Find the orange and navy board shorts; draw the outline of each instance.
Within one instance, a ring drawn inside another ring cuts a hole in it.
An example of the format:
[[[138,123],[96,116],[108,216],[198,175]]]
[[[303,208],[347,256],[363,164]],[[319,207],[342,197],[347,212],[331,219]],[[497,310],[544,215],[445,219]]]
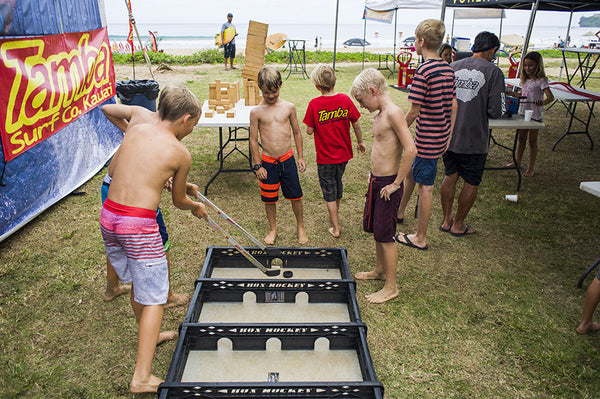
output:
[[[303,195],[300,185],[297,166],[293,154],[293,150],[290,150],[289,152],[277,158],[271,157],[263,153],[261,166],[267,170],[267,179],[260,181],[261,200],[265,203],[276,203],[278,200],[278,196],[280,185],[284,197],[289,200],[300,200]]]

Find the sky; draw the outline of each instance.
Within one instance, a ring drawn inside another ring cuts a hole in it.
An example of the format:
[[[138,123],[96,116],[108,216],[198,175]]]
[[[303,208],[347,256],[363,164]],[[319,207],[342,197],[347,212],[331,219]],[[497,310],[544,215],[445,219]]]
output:
[[[242,0],[214,1],[210,2],[198,0],[131,0],[134,18],[141,23],[152,23],[219,24],[226,21],[226,14],[231,11],[234,15],[234,23],[246,23],[249,19],[270,24],[292,23],[313,24],[335,24],[336,0]],[[339,0],[339,24],[361,24],[365,0]],[[127,14],[124,0],[104,0],[108,25],[127,23]],[[538,12],[535,24],[567,26],[569,13],[559,12]],[[402,10],[397,21],[416,21],[428,18],[440,18],[440,9],[428,10]],[[529,11],[508,11],[507,13],[507,21],[512,24],[528,25]],[[573,18],[574,26],[582,15],[588,16],[594,13],[576,13]],[[446,10],[446,23],[451,20],[452,12],[450,8]]]

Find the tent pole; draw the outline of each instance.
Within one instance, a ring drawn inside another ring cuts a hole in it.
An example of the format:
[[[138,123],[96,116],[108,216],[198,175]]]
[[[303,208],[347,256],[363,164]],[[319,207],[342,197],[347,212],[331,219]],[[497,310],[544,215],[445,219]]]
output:
[[[568,40],[570,32],[571,23],[572,23],[573,10],[571,10],[567,30],[567,35],[566,33],[564,44],[565,42],[565,48],[566,48],[568,44]],[[562,72],[564,65],[564,56],[561,61],[561,63],[559,77],[558,81],[560,82],[562,77]]]
[[[366,18],[363,17],[364,21],[363,39],[363,48],[362,65],[362,69],[364,70],[365,51],[366,33]]]
[[[503,20],[504,10],[502,10],[500,17],[499,37],[500,42],[501,41],[502,35],[502,30]],[[496,64],[498,67],[499,63],[499,59],[497,58],[496,58]]]
[[[535,20],[536,13],[538,9],[540,0],[536,0],[532,5],[530,19],[522,51],[521,60],[527,53],[528,48],[531,35],[533,29],[533,25]],[[520,76],[522,68],[522,62],[519,62],[517,73],[517,76]]]
[[[453,47],[455,47],[451,44],[453,43],[454,33],[455,14],[455,9],[453,9],[452,24],[450,41],[450,45]]]
[[[338,24],[339,4],[339,0],[337,0],[336,3],[336,15],[335,24],[334,43],[333,63],[333,68],[335,72],[336,55],[337,45],[337,36]]]
[[[392,74],[392,78],[393,78],[395,73],[396,53],[396,45],[397,25],[397,18],[398,8],[396,8],[395,11],[394,33],[394,41],[393,54],[393,58],[392,63],[393,61]]]
[[[443,23],[445,19],[446,3],[446,1],[444,0],[442,0],[441,9],[440,21]]]

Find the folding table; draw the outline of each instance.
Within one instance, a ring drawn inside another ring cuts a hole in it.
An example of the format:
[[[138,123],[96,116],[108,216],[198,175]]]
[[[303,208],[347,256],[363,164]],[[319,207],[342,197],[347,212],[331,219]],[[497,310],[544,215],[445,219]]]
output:
[[[214,112],[213,117],[207,118],[206,113],[209,109],[208,101],[205,101],[202,107],[202,114],[196,126],[205,127],[218,127],[219,131],[219,148],[217,154],[217,158],[219,161],[219,168],[216,173],[212,176],[206,185],[204,191],[204,195],[207,195],[207,191],[209,186],[216,178],[221,173],[244,172],[253,172],[252,165],[252,159],[250,151],[249,140],[250,112],[253,106],[246,106],[242,98],[235,106],[235,117],[231,118],[227,118],[226,113],[220,114]],[[224,164],[225,159],[235,152],[239,153],[248,160],[248,168],[226,168]],[[226,149],[231,142],[232,148],[226,153]],[[246,142],[242,148],[237,144]],[[228,130],[224,134],[224,128]],[[248,147],[244,148],[247,143]]]

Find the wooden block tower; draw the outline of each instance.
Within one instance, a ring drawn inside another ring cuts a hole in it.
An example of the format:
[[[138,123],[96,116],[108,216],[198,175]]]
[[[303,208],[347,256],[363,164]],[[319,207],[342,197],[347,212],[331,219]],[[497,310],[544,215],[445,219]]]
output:
[[[209,82],[209,111],[205,112],[205,117],[209,118],[214,116],[214,113],[223,114],[227,111],[227,117],[233,118],[235,115],[235,105],[241,98],[239,80],[231,84],[226,82],[221,82],[219,79],[214,82]]]
[[[251,106],[256,105],[262,101],[262,97],[258,88],[257,81],[259,71],[264,65],[264,57],[266,40],[268,29],[268,24],[250,20],[249,23],[245,54],[245,65],[242,74],[244,81],[244,90],[245,106]]]

